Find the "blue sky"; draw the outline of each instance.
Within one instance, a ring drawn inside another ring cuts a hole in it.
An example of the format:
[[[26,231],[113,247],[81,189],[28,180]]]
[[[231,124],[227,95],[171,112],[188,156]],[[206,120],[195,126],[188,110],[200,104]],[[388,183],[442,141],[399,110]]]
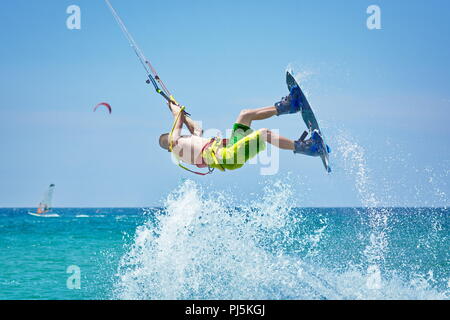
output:
[[[173,166],[167,153],[157,146],[157,137],[171,126],[171,119],[162,99],[145,84],[145,74],[102,0],[42,1],[17,0],[0,2],[0,70],[0,206],[34,206],[49,183],[56,183],[55,206],[155,206],[185,178],[191,178],[212,190],[223,190],[238,200],[250,198],[249,193],[258,193],[266,183],[287,179],[299,196],[299,206],[357,206],[364,202],[367,191],[358,189],[358,176],[351,168],[360,163],[354,158],[342,160],[342,137],[364,149],[364,163],[370,182],[369,188],[383,205],[447,205],[449,151],[450,63],[450,26],[448,1],[165,1],[112,1],[137,41],[175,95],[206,128],[229,129],[241,109],[270,105],[287,93],[283,74],[288,64],[305,75],[302,84],[333,149],[334,174],[327,177],[319,160],[280,153],[280,173],[270,177],[260,176],[258,166],[252,165],[235,172],[217,173],[206,178],[192,176]],[[253,126],[277,129],[288,137],[297,138],[305,127],[297,115],[271,119]],[[366,8],[374,3],[381,7],[382,30],[368,30]],[[81,8],[81,30],[68,30],[66,8],[73,3]],[[112,115],[91,112],[97,102],[108,101],[113,107]]]

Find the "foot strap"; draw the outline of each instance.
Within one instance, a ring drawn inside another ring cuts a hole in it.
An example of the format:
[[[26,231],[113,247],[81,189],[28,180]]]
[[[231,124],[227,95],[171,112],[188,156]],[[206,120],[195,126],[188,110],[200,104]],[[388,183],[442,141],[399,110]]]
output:
[[[308,131],[304,131],[299,140],[302,141],[304,141],[308,134]]]

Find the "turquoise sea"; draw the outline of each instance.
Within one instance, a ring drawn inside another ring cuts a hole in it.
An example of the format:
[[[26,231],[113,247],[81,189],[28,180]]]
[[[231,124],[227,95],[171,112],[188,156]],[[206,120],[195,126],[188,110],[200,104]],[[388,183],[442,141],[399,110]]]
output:
[[[228,206],[227,200],[218,195],[210,195],[192,181],[186,181],[169,196],[163,208],[98,208],[94,209],[58,208],[54,210],[60,217],[44,218],[27,215],[28,209],[0,209],[0,299],[450,299],[449,209],[439,208],[294,208],[289,205],[289,196],[272,198],[267,197],[251,206],[240,208]],[[80,276],[79,289],[71,287],[74,274],[73,268],[79,268]],[[274,188],[285,188],[280,184]]]

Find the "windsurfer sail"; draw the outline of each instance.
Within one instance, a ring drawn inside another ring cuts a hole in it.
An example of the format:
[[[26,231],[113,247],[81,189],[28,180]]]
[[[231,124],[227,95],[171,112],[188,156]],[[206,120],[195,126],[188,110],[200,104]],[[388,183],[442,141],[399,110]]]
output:
[[[37,208],[37,213],[40,214],[48,213],[51,209],[52,199],[55,186],[54,184],[51,184],[45,194],[43,199],[39,205],[38,210]]]
[[[59,215],[55,214],[50,214],[52,210],[52,200],[55,187],[56,186],[52,183],[44,194],[42,201],[40,202],[36,212],[29,212],[29,214],[37,216],[43,216],[48,217],[53,216],[51,217],[56,217]]]

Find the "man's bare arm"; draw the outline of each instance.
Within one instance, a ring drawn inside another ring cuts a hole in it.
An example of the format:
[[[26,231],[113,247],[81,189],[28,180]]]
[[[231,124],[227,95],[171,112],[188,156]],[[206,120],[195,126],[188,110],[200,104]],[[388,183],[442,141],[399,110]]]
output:
[[[172,103],[169,103],[169,107],[171,111],[174,118],[174,122],[176,120],[174,124],[174,128],[171,136],[172,140],[172,141],[168,143],[172,143],[175,144],[178,139],[180,138],[181,134],[181,130],[186,117],[185,116],[184,112],[182,112],[180,107]],[[178,116],[180,112],[181,112],[180,116],[178,118]]]
[[[198,123],[194,121],[189,117],[185,117],[184,119],[184,123],[185,123],[188,129],[192,135],[201,136],[203,135],[203,130]]]
[[[203,131],[201,127],[194,121],[190,118],[186,116],[183,117],[183,122],[186,126],[191,134],[194,135],[201,136],[203,135]],[[180,108],[180,107],[169,101],[168,105],[170,110],[171,110],[172,114],[174,114],[174,110],[177,115]]]

